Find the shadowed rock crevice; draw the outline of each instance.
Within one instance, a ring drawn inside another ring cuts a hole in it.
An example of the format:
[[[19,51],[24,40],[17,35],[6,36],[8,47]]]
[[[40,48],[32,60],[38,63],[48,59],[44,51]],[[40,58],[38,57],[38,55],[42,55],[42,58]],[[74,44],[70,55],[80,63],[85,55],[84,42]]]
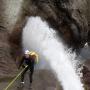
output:
[[[10,49],[11,51],[10,47],[11,48],[8,41],[8,37],[9,35],[7,31],[5,30],[0,30],[0,78],[5,77],[3,76],[7,76],[14,75],[15,70],[16,72],[16,68],[15,61],[14,63],[12,56],[11,58],[11,54],[10,51],[11,53]],[[12,67],[13,68],[10,67],[11,65]]]

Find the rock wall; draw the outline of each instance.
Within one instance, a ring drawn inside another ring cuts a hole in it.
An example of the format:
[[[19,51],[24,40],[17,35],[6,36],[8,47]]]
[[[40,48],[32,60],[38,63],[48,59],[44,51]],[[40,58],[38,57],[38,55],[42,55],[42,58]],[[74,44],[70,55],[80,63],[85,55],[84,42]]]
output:
[[[8,41],[8,37],[9,35],[7,31],[5,30],[1,30],[0,28],[0,78],[9,76],[13,76],[15,73],[16,69],[16,65],[12,57],[11,58],[11,54],[10,51],[11,53],[11,48]]]
[[[4,2],[5,14],[4,12],[5,20],[5,25],[10,32],[13,28],[16,22],[19,17],[21,12],[19,11],[21,11],[21,7],[22,3],[23,0],[4,0],[6,1],[3,0]]]
[[[11,48],[9,40],[10,32],[14,27],[15,24],[19,16],[18,16],[20,12],[19,9],[20,11],[21,0],[19,3],[19,0],[1,0],[0,3],[0,78],[8,76],[13,76],[15,73],[17,69],[14,59],[12,56]]]

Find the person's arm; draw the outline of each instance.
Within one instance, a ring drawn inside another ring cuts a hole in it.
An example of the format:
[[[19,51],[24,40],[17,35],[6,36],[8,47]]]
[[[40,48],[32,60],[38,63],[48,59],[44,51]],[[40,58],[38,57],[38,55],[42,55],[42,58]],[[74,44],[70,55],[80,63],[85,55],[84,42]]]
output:
[[[20,61],[18,69],[19,68],[22,66],[22,65],[24,61],[24,56],[23,56]]]

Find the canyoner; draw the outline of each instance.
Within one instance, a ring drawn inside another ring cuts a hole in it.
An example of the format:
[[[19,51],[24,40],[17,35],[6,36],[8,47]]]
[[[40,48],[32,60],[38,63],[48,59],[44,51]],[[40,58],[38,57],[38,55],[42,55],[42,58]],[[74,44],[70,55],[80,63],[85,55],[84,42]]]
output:
[[[23,87],[24,85],[24,77],[27,71],[29,70],[30,72],[29,76],[30,80],[30,89],[31,87],[32,81],[34,70],[34,65],[38,63],[39,62],[38,59],[38,54],[37,53],[33,51],[25,50],[24,54],[20,63],[18,69],[20,69],[20,71],[16,76],[8,85],[4,90],[9,90],[9,89],[15,82],[20,76],[21,78],[21,83],[19,87]]]
[[[33,81],[33,73],[34,73],[34,67],[36,63],[38,63],[38,54],[35,52],[34,51],[25,50],[24,55],[22,57],[21,61],[20,60],[19,69],[21,67],[26,69],[22,72],[22,74],[21,74],[21,84],[24,85],[24,77],[27,71],[29,70],[31,72],[29,73],[29,79],[30,79],[29,81],[30,81],[30,85],[32,84],[32,81]],[[26,66],[27,66],[27,67]],[[26,68],[25,67],[26,67]]]

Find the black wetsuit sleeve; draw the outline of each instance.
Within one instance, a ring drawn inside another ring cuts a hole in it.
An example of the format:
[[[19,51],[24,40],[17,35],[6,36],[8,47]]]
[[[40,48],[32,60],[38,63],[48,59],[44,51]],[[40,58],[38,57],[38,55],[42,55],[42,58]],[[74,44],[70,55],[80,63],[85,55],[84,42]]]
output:
[[[24,61],[24,57],[22,57],[19,64],[19,69],[21,67]]]

